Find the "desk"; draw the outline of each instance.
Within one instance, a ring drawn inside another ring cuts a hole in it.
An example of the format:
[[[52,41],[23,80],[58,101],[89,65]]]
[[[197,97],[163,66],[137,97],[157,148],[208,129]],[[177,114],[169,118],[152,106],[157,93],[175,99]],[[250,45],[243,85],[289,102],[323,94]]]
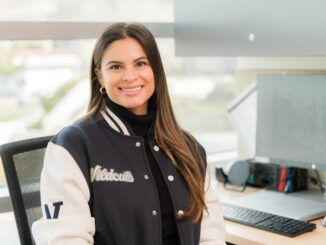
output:
[[[226,235],[226,241],[232,243],[242,245],[259,245],[263,244],[280,245],[286,244],[287,245],[313,245],[326,244],[326,227],[322,226],[322,218],[311,222],[316,224],[317,226],[315,230],[311,232],[307,232],[296,237],[292,238],[248,226],[233,222],[229,221],[225,221]],[[227,200],[247,194],[255,192],[261,189],[256,188],[247,187],[244,193],[239,192],[231,191],[224,189],[222,184],[214,181],[213,180],[212,184],[217,186],[217,190],[219,197],[221,201]]]

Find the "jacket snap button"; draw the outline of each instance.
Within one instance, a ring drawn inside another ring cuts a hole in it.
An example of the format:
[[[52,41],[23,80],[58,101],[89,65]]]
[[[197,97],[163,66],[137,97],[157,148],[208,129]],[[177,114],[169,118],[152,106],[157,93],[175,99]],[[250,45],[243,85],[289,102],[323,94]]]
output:
[[[148,175],[144,175],[144,177],[146,180],[150,178],[149,177]]]
[[[154,149],[156,152],[159,151],[159,147],[155,145],[154,148]]]
[[[169,175],[168,178],[168,180],[172,182],[173,180],[174,182],[174,177],[171,175]]]
[[[179,210],[177,214],[180,216],[184,214],[183,210]]]
[[[135,143],[136,147],[140,147],[141,145],[141,143],[139,142],[137,142]]]
[[[153,210],[152,213],[154,216],[158,214],[157,213],[156,210]]]

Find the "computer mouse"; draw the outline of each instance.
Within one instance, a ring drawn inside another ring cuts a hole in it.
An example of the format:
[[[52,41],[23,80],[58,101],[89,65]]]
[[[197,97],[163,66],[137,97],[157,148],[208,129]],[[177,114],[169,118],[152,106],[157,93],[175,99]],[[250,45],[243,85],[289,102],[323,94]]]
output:
[[[326,227],[326,216],[325,216],[322,223],[323,226]]]

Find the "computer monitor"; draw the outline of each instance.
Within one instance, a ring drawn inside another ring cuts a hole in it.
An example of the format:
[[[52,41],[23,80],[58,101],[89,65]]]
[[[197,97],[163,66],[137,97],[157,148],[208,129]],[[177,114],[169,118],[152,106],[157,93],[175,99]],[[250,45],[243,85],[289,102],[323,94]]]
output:
[[[256,157],[262,157],[268,159],[270,163],[286,164],[292,166],[310,169],[326,170],[326,75],[259,75],[257,83],[258,95],[257,101],[256,150]]]
[[[263,162],[268,162],[282,164],[310,169],[326,170],[326,79],[326,75],[258,75],[257,80],[250,85],[228,105],[227,112],[232,124],[236,128],[241,140],[247,151],[250,158],[255,158]]]
[[[260,161],[287,165],[309,169],[326,170],[326,75],[259,75],[256,82],[252,84],[241,94],[230,103],[227,110],[229,116],[240,136],[250,155]],[[326,215],[326,199],[320,191],[309,190],[288,194],[272,191],[263,191],[246,195],[242,197],[233,199],[230,203],[241,206],[275,214],[301,220],[310,220]]]

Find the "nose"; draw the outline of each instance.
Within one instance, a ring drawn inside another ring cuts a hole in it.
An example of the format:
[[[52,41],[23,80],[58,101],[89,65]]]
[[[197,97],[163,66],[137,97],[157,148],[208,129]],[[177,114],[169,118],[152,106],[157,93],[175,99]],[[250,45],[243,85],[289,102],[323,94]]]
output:
[[[137,72],[134,67],[130,66],[128,66],[128,68],[127,66],[123,75],[123,80],[126,81],[130,82],[136,80],[138,76]]]

